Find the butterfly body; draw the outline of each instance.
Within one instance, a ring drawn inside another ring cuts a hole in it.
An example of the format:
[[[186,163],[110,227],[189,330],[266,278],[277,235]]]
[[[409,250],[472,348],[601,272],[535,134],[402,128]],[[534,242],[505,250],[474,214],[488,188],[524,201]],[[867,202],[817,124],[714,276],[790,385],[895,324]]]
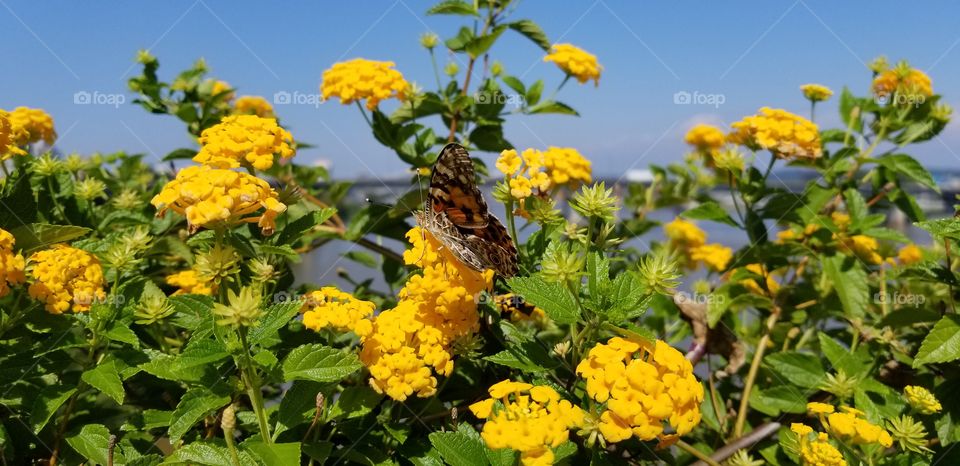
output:
[[[490,212],[476,181],[474,166],[468,152],[460,144],[450,143],[443,148],[433,170],[423,211],[415,212],[419,225],[428,231],[461,262],[478,271],[492,269],[503,276],[509,277],[517,274],[517,251],[509,234],[501,222]]]

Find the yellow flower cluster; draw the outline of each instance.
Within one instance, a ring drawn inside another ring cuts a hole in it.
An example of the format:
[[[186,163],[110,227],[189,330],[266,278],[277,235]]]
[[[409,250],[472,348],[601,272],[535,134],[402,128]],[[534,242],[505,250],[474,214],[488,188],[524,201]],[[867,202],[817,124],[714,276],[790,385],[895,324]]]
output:
[[[12,234],[5,230],[0,229],[0,298],[8,295],[11,290],[11,287],[23,283],[25,280],[24,270],[25,262],[23,256],[14,252],[15,239]]]
[[[253,115],[264,118],[275,118],[274,110],[271,104],[265,99],[259,96],[240,96],[234,103],[234,113],[239,114]]]
[[[755,279],[749,279],[741,280],[739,283],[747,289],[751,293],[763,296],[772,295],[776,295],[781,285],[773,278],[772,273],[766,272],[764,264],[755,263],[753,264],[749,264],[744,268],[753,273],[765,278],[766,291],[765,291]]]
[[[931,392],[924,388],[919,386],[906,386],[904,389],[904,394],[911,407],[923,414],[933,414],[941,411],[942,407],[940,403],[937,399]]]
[[[49,249],[34,253],[29,259],[31,282],[28,291],[31,297],[43,302],[47,311],[53,314],[61,314],[69,310],[76,312],[87,312],[95,301],[104,301],[106,296],[103,288],[104,278],[99,260],[93,255],[85,251],[62,244],[58,244]]]
[[[774,109],[767,107],[762,107],[758,114],[746,117],[742,120],[732,124],[733,131],[728,135],[728,140],[733,143],[743,145],[755,150],[759,148],[769,150],[777,157],[787,159],[814,159],[822,156],[822,150],[818,126],[806,119],[781,109]]]
[[[177,295],[186,294],[211,295],[217,290],[217,285],[204,279],[196,270],[188,269],[172,274],[166,275],[165,282],[169,285],[180,288],[173,294]]]
[[[210,93],[214,96],[227,92],[225,93],[223,101],[227,102],[234,99],[233,87],[225,81],[221,80],[217,80],[213,82]]]
[[[810,437],[813,432],[812,428],[804,424],[798,423],[792,423],[791,430],[798,435],[800,446],[800,458],[803,466],[846,466],[847,464],[840,451],[829,442],[829,436],[825,433],[819,432],[812,441]]]
[[[523,301],[521,298],[511,293],[508,293],[496,296],[494,300],[497,307],[500,312],[510,317],[511,321],[543,321],[547,318],[545,312],[541,309]]]
[[[563,71],[569,75],[575,77],[579,83],[583,84],[592,79],[598,85],[600,76],[603,68],[599,65],[595,56],[571,44],[554,44],[551,48],[549,54],[544,57],[544,62],[553,62]]]
[[[273,165],[275,154],[283,158],[291,158],[295,153],[292,135],[286,130],[279,126],[274,118],[264,118],[254,115],[231,115],[223,118],[220,123],[204,130],[199,138],[202,148],[192,161],[215,168],[225,168],[252,167],[259,170],[269,169]]]
[[[871,265],[877,265],[884,261],[878,251],[879,245],[876,239],[865,235],[853,235],[851,236],[840,236],[839,241],[839,248],[843,251],[856,256],[864,262]]]
[[[720,149],[725,143],[725,135],[720,129],[714,126],[705,124],[698,124],[691,128],[685,135],[685,142],[693,147],[698,151],[710,153]]]
[[[361,337],[367,336],[372,330],[372,323],[370,319],[376,306],[373,302],[358,300],[349,293],[343,292],[334,287],[324,287],[319,290],[309,293],[305,302],[301,308],[304,326],[315,331],[328,327],[331,327],[339,331],[352,331]]]
[[[703,400],[705,390],[694,375],[692,364],[677,350],[662,341],[639,343],[614,336],[605,344],[597,344],[575,370],[587,380],[587,393],[597,402],[606,403],[606,409],[600,416],[599,431],[608,442],[616,443],[633,436],[645,441],[664,436],[664,420],[668,421],[678,435],[689,433],[701,420],[700,404]]]
[[[553,464],[554,454],[552,450],[569,439],[569,429],[581,426],[584,420],[584,412],[566,400],[562,400],[557,392],[551,387],[504,380],[489,387],[490,398],[471,404],[470,409],[476,417],[486,420],[481,435],[487,446],[492,449],[510,448],[520,452],[521,463],[526,466]]]
[[[929,76],[920,70],[910,67],[906,62],[902,62],[894,68],[886,70],[877,75],[872,84],[872,90],[875,95],[879,97],[886,97],[896,93],[907,96],[921,96],[928,97],[933,95],[932,82]]]
[[[707,234],[694,223],[678,217],[674,220],[664,225],[665,235],[669,241],[671,248],[683,254],[688,261],[686,265],[690,268],[695,268],[700,261],[709,269],[715,271],[721,271],[725,269],[733,256],[733,251],[729,248],[718,243],[706,244]]]
[[[826,101],[833,95],[833,91],[827,87],[819,84],[805,84],[800,86],[800,88],[805,98],[813,102]]]
[[[901,248],[898,252],[898,258],[901,264],[905,266],[909,266],[920,262],[923,258],[923,251],[917,246],[912,243]]]
[[[462,264],[427,231],[415,226],[406,235],[413,247],[403,253],[405,264],[423,267],[422,274],[411,277],[399,294],[400,300],[395,308],[382,312],[373,319],[371,331],[362,340],[361,360],[370,371],[372,388],[401,402],[415,393],[420,397],[428,397],[436,392],[437,382],[436,375],[448,376],[453,370],[453,346],[456,341],[475,332],[480,324],[475,297],[492,286],[493,271],[477,272]]]
[[[577,189],[581,183],[590,182],[592,178],[591,163],[574,148],[550,147],[544,151],[528,148],[518,155],[517,150],[511,149],[502,151],[495,165],[507,178],[511,194],[515,198],[521,200],[534,195],[533,188],[537,189],[539,193],[544,193],[551,189],[565,185],[571,189]]]
[[[836,437],[856,445],[877,444],[887,448],[891,446],[893,441],[889,433],[883,428],[864,419],[865,413],[852,407],[842,406],[840,412],[836,412],[833,406],[825,403],[813,402],[807,405],[808,412],[817,415],[827,431]]]
[[[16,128],[15,132],[19,137],[16,141],[16,145],[21,146],[38,142],[42,140],[48,145],[53,144],[57,137],[54,127],[54,123],[52,117],[42,109],[35,109],[21,106],[14,109],[8,116],[11,125]]]
[[[22,156],[28,153],[18,146],[19,142],[25,138],[25,131],[21,128],[13,125],[10,120],[10,114],[3,110],[0,110],[0,161],[4,161],[16,155]]]
[[[322,76],[321,93],[323,99],[327,100],[333,97],[338,97],[344,105],[365,99],[367,109],[372,110],[376,108],[380,101],[392,98],[396,98],[402,101],[406,101],[410,90],[410,84],[406,81],[401,73],[393,68],[395,64],[389,61],[375,61],[358,58],[344,62],[336,63],[329,69],[324,71]]]
[[[286,210],[286,206],[278,200],[277,194],[266,181],[251,175],[226,169],[217,169],[206,166],[191,166],[180,171],[175,179],[167,183],[160,192],[150,201],[158,210],[158,216],[162,216],[168,208],[186,217],[192,232],[204,226],[216,228],[234,225],[241,222],[257,222],[264,234],[271,235],[276,226],[275,222],[276,216]],[[263,213],[249,216],[258,212],[263,207]]]

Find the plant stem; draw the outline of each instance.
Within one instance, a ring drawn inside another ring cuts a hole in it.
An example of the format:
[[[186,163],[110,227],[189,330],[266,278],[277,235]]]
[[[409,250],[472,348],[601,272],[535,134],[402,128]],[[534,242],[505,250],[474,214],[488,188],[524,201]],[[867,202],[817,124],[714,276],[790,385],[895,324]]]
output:
[[[269,433],[269,428],[263,402],[259,380],[251,360],[249,346],[246,336],[246,327],[241,327],[238,332],[243,349],[241,357],[241,366],[240,370],[242,380],[247,389],[249,399],[257,417],[261,436],[265,444],[272,444],[272,439]]]
[[[950,242],[948,238],[944,238],[944,243],[946,264],[948,271],[952,272],[952,259],[950,249]],[[957,313],[956,306],[954,298],[954,289],[952,284],[948,284],[949,290],[949,301],[952,311],[955,315]]]
[[[682,440],[678,440],[676,444],[680,449],[686,451],[700,460],[711,466],[720,466],[720,463],[714,460],[707,455]]]
[[[359,100],[358,99],[355,103],[363,116],[366,122],[371,129],[373,128],[372,122],[366,111],[361,104]]]
[[[762,337],[758,343],[747,377],[744,384],[737,416],[734,428],[733,436],[738,438],[742,436],[749,405],[749,398],[761,363],[767,346],[770,340],[770,334],[779,317],[780,311],[779,307],[775,306],[767,320]]]
[[[233,430],[229,431],[224,431],[224,438],[228,448],[230,452],[231,459],[234,466],[242,466],[237,450],[233,436]]]

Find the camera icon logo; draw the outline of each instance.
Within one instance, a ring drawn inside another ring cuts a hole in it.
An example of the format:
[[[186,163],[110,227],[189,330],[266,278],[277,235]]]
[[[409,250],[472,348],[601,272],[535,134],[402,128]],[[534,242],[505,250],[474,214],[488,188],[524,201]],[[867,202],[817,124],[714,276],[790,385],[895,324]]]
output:
[[[79,91],[73,94],[73,100],[74,104],[81,105],[89,105],[92,101],[92,96],[90,92],[84,91]]]
[[[290,93],[286,91],[280,91],[273,94],[275,95],[273,97],[274,104],[281,105],[286,105],[291,103],[292,97]]]
[[[674,104],[682,105],[686,105],[692,103],[692,96],[690,92],[684,91],[679,91],[674,94],[673,97]]]

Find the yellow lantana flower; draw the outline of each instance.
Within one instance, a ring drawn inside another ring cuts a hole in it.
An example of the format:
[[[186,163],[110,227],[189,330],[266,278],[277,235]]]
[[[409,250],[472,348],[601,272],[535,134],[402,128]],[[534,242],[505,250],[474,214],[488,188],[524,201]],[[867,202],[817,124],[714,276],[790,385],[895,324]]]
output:
[[[569,75],[575,77],[579,83],[583,84],[592,79],[597,86],[603,68],[599,65],[595,56],[571,44],[554,44],[551,48],[549,54],[543,58],[545,62],[553,62],[562,70]]]
[[[264,118],[275,118],[274,110],[271,104],[264,98],[260,96],[240,96],[234,103],[234,113],[241,114],[253,115]]]
[[[355,299],[351,294],[341,291],[334,287],[324,287],[319,290],[309,293],[305,302],[301,308],[304,326],[316,331],[329,327],[339,331],[352,331],[362,337],[372,332],[372,324],[369,319],[377,306],[372,302]]]
[[[699,151],[706,152],[712,152],[721,148],[725,142],[725,135],[720,129],[712,125],[702,124],[698,124],[691,128],[685,135],[685,142]]]
[[[942,407],[940,403],[934,395],[928,390],[919,386],[906,386],[904,389],[904,394],[911,407],[923,414],[933,414],[941,411]]]
[[[56,315],[69,311],[78,312],[88,312],[93,303],[104,301],[106,297],[103,287],[104,281],[102,269],[99,260],[93,255],[85,251],[62,244],[57,244],[50,248],[34,253],[29,260],[30,285],[28,289],[30,296],[44,303],[46,311]]]
[[[833,91],[827,87],[819,84],[805,84],[800,86],[800,88],[805,98],[806,98],[812,102],[826,101],[833,95]]]
[[[664,226],[664,231],[672,246],[676,247],[693,248],[705,245],[707,234],[694,223],[679,217],[678,217]]]
[[[704,392],[703,387],[693,374],[693,366],[679,351],[662,341],[635,341],[614,337],[604,344],[597,344],[577,366],[576,372],[586,379],[587,394],[596,401],[605,404],[605,409],[600,416],[598,429],[607,442],[615,443],[633,436],[644,441],[662,437],[666,422],[680,435],[688,434],[701,420],[700,404],[703,400]]]
[[[245,222],[257,222],[264,234],[271,235],[276,226],[275,217],[286,210],[286,206],[278,200],[277,194],[266,181],[248,174],[225,169],[217,169],[206,166],[191,166],[180,171],[175,179],[167,183],[160,192],[150,201],[158,210],[158,216],[163,216],[168,208],[186,216],[191,232],[203,227],[216,228],[233,226]]]
[[[847,464],[841,452],[829,442],[829,436],[825,433],[821,432],[817,434],[813,440],[809,439],[814,430],[805,424],[793,423],[790,428],[798,437],[800,445],[800,458],[802,466],[846,466]]]
[[[865,235],[854,235],[846,238],[841,238],[839,245],[841,250],[854,255],[863,261],[868,264],[875,265],[879,264],[884,260],[878,252],[879,245],[876,239]]]
[[[918,246],[911,244],[903,247],[899,250],[897,256],[901,264],[905,266],[909,266],[920,262],[923,258],[923,251]]]
[[[393,68],[395,64],[389,61],[375,61],[359,58],[338,63],[322,73],[321,94],[324,101],[337,96],[343,105],[350,104],[355,101],[366,100],[366,108],[373,111],[381,101],[391,98],[396,98],[402,101],[406,101],[410,90],[410,84],[406,81],[401,73]]]
[[[872,84],[872,92],[878,97],[888,97],[895,94],[899,94],[905,96],[916,96],[929,97],[933,95],[932,82],[929,76],[922,71],[911,67],[906,61],[899,63],[895,68],[883,71],[877,75]]]
[[[569,429],[581,426],[584,421],[584,412],[569,401],[561,399],[559,394],[550,386],[535,386],[525,383],[504,380],[488,388],[490,398],[471,404],[470,409],[477,418],[486,420],[482,429],[481,436],[488,447],[492,449],[510,448],[520,452],[521,463],[526,466],[553,464],[554,455],[552,450],[568,440],[569,436]]]
[[[843,412],[835,412],[827,415],[824,424],[830,433],[854,444],[878,444],[889,448],[892,444],[892,438],[886,430],[879,426],[871,423],[863,418],[864,412],[851,408],[843,407]]]
[[[217,290],[217,285],[201,277],[195,269],[189,269],[165,276],[165,282],[169,285],[180,288],[174,293],[175,295],[186,294],[212,295]]]
[[[24,272],[25,262],[22,255],[14,252],[15,239],[12,234],[5,230],[0,229],[0,297],[4,297],[10,293],[11,287],[21,284],[25,281],[25,276]]]
[[[27,152],[18,146],[22,140],[26,139],[25,133],[24,129],[13,125],[10,120],[10,114],[4,110],[0,110],[0,161],[4,161],[14,156],[20,156],[27,155]]]
[[[781,109],[774,109],[767,107],[762,107],[758,114],[746,117],[742,120],[732,124],[733,131],[728,135],[728,140],[733,143],[743,145],[753,149],[763,149],[771,151],[776,157],[786,159],[814,159],[822,156],[822,150],[818,126],[806,119]]]
[[[53,144],[57,137],[52,117],[42,109],[35,109],[22,106],[16,108],[8,114],[8,118],[18,138],[15,142],[17,146],[21,146],[38,142],[43,141],[48,145]]]
[[[522,160],[518,155],[516,150],[512,149],[502,151],[495,164],[496,168],[507,177],[511,177],[518,172],[522,164]]]
[[[195,162],[215,168],[227,168],[250,167],[260,170],[266,170],[273,166],[275,154],[285,158],[294,157],[295,147],[292,136],[288,131],[279,126],[274,118],[264,118],[254,115],[233,115],[226,117],[218,124],[204,130],[199,139],[201,146],[199,153],[193,158]]]
[[[717,272],[725,270],[728,264],[733,257],[733,253],[732,249],[721,244],[708,244],[696,247],[690,250],[690,260],[703,262],[706,267],[711,270]]]

